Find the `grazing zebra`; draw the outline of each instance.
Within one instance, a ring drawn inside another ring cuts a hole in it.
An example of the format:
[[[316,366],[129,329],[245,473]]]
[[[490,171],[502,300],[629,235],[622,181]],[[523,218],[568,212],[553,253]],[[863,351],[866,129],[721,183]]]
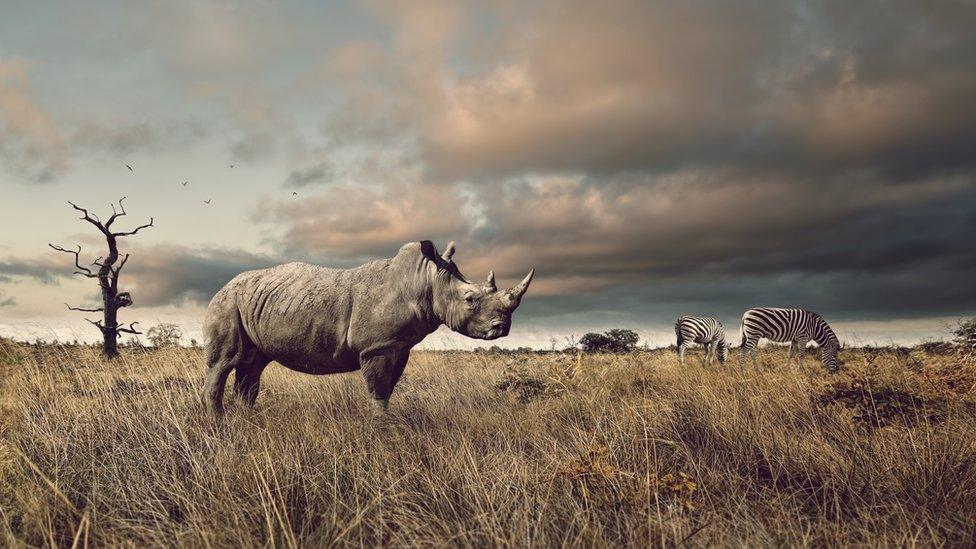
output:
[[[684,350],[693,343],[702,344],[706,351],[704,362],[710,365],[717,351],[719,363],[724,365],[727,355],[728,347],[723,326],[720,321],[713,318],[684,316],[676,320],[675,331],[677,338],[677,349],[679,360],[683,365]]]
[[[743,314],[741,328],[742,338],[739,354],[739,363],[741,367],[746,351],[751,352],[753,364],[756,365],[756,347],[761,337],[779,343],[790,342],[787,366],[791,363],[794,346],[798,349],[799,357],[799,364],[802,365],[805,347],[809,341],[814,341],[819,345],[823,365],[831,372],[836,372],[841,364],[838,358],[840,343],[834,332],[819,314],[801,309],[760,307],[749,309]]]

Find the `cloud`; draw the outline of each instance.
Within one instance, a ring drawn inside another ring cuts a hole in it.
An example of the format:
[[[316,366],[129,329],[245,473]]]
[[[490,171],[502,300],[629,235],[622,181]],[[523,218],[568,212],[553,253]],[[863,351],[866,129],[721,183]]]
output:
[[[463,210],[467,200],[458,190],[420,183],[395,183],[388,186],[329,186],[325,191],[297,202],[286,199],[269,202],[253,215],[256,221],[284,228],[282,234],[271,242],[283,255],[310,257],[340,262],[381,257],[394,252],[406,242],[428,239],[447,239],[450,235],[463,233],[466,223]]]
[[[140,246],[133,245],[124,250],[131,255],[119,279],[120,291],[131,291],[137,306],[151,306],[193,304],[206,304],[215,293],[234,276],[247,270],[266,267],[285,262],[285,259],[247,252],[243,250],[214,247],[195,248],[173,245]],[[57,284],[62,280],[74,276],[70,255],[50,253],[37,259],[9,258],[0,262],[0,274],[7,275],[7,282],[15,282],[20,278],[29,278],[48,285]],[[82,265],[87,264],[83,254]],[[97,286],[97,281],[92,279],[92,284]]]
[[[976,43],[972,39],[976,10],[964,4],[895,2],[879,6],[833,2],[681,3],[641,0],[597,4],[580,0],[542,0],[534,3],[365,2],[353,25],[340,18],[339,46],[304,40],[318,10],[256,3],[167,3],[131,19],[133,57],[148,60],[210,135],[224,135],[233,158],[275,165],[267,185],[303,189],[300,198],[261,196],[241,226],[256,222],[270,253],[173,246],[139,248],[124,280],[137,290],[137,304],[203,303],[230,275],[295,257],[345,267],[388,255],[410,240],[458,241],[458,264],[474,279],[494,268],[502,283],[520,278],[533,265],[539,273],[523,314],[539,317],[659,318],[689,307],[728,315],[754,304],[802,305],[856,318],[976,311],[972,278],[976,255],[965,237],[976,229],[976,102]],[[20,158],[31,142],[40,156],[20,167],[41,176],[70,152],[155,150],[196,135],[176,119],[54,121],[42,108],[51,94],[34,94],[23,65],[0,87],[36,108],[0,146],[0,158]],[[51,281],[70,274],[61,256],[57,265],[38,260],[0,262],[0,275]]]
[[[101,121],[88,120],[83,122],[73,131],[68,143],[72,149],[115,156],[126,155],[142,151],[185,150],[197,144],[208,136],[209,132],[202,124],[194,121],[184,121],[156,122],[144,121],[134,122],[101,120]]]
[[[795,175],[869,169],[908,177],[946,170],[973,168],[974,158],[964,144],[976,138],[976,105],[966,99],[976,94],[976,74],[968,61],[976,54],[976,46],[968,39],[974,11],[959,9],[953,18],[945,15],[951,8],[906,3],[888,6],[885,18],[878,20],[872,6],[746,2],[723,4],[624,1],[608,6],[573,0],[547,0],[529,7],[506,3],[484,15],[473,10],[431,18],[431,3],[403,4],[382,14],[396,37],[389,46],[352,43],[335,54],[334,69],[348,98],[348,110],[325,128],[343,139],[386,139],[390,131],[413,138],[427,171],[435,179],[495,179],[529,173],[613,174],[631,171],[668,171],[689,166],[740,166]],[[903,32],[910,20],[914,33]]]
[[[133,248],[132,257],[120,279],[122,285],[132,293],[136,306],[178,305],[187,303],[206,304],[218,290],[236,275],[248,270],[268,267],[282,262],[282,260],[241,250],[221,248],[192,248],[174,245]]]
[[[15,277],[26,277],[47,285],[57,284],[59,279],[71,276],[74,270],[69,259],[55,252],[50,252],[39,258],[27,259],[9,257],[0,261],[0,282],[5,283],[13,282]]]
[[[283,186],[286,188],[301,188],[326,184],[330,182],[335,172],[333,165],[327,161],[323,161],[304,169],[295,170],[290,173]]]
[[[0,58],[0,130],[0,160],[14,173],[22,174],[38,182],[50,181],[65,167],[66,161],[65,145],[60,132],[51,114],[40,105],[36,98],[28,76],[28,63],[22,59]]]
[[[759,178],[729,170],[688,170],[668,175],[596,182],[583,178],[554,177],[510,181],[502,187],[451,187],[414,183],[381,189],[335,188],[300,203],[275,202],[257,220],[282,229],[272,244],[290,255],[349,262],[387,256],[404,242],[421,239],[458,240],[458,265],[475,279],[491,268],[503,278],[516,279],[534,265],[540,273],[533,288],[535,295],[558,296],[568,308],[581,295],[602,295],[617,288],[651,288],[666,285],[670,296],[712,295],[718,308],[730,300],[708,289],[745,278],[757,297],[764,280],[787,296],[787,283],[794,283],[792,302],[822,303],[838,310],[876,314],[922,310],[938,312],[976,308],[976,285],[967,274],[976,261],[971,245],[956,236],[976,231],[976,187],[969,178],[945,177],[895,187],[871,177],[851,186],[849,180],[810,182]],[[898,298],[883,299],[886,291]]]

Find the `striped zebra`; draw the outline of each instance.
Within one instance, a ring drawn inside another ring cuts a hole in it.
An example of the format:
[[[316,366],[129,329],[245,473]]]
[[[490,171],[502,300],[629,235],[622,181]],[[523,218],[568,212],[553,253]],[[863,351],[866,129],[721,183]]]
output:
[[[809,341],[814,341],[819,345],[823,365],[831,372],[836,372],[841,364],[838,358],[840,343],[834,332],[819,314],[807,310],[792,308],[776,308],[761,307],[749,309],[743,314],[741,328],[742,337],[739,354],[739,364],[742,365],[746,352],[751,352],[753,364],[756,365],[756,348],[760,339],[764,338],[774,342],[790,343],[787,366],[791,364],[794,347],[796,347],[799,355],[799,364],[802,365],[805,347]]]
[[[720,321],[713,318],[686,316],[682,316],[675,324],[675,331],[677,338],[677,349],[679,360],[683,365],[684,350],[693,343],[702,344],[706,350],[704,362],[710,365],[717,352],[719,362],[724,365],[727,355],[728,347],[723,326]]]

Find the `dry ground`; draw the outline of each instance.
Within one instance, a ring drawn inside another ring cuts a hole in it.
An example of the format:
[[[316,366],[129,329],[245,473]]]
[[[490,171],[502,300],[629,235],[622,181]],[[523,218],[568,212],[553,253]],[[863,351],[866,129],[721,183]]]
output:
[[[952,356],[845,350],[846,369],[828,377],[811,355],[802,370],[786,370],[782,350],[765,351],[760,368],[681,366],[668,351],[620,355],[415,353],[391,404],[391,419],[373,422],[359,374],[316,377],[293,373],[273,364],[266,373],[257,409],[250,412],[232,402],[223,425],[203,416],[198,400],[204,370],[199,350],[128,351],[117,363],[106,363],[87,347],[36,347],[0,343],[0,546],[86,545],[249,546],[514,546],[801,545],[973,545],[976,538],[976,371]]]

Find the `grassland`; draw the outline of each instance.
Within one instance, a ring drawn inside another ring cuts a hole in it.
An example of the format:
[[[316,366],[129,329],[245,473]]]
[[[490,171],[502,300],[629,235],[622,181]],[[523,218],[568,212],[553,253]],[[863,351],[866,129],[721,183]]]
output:
[[[295,374],[273,364],[266,373],[257,409],[249,411],[231,401],[223,424],[204,416],[198,398],[204,370],[200,350],[171,348],[128,353],[108,364],[91,348],[22,345],[0,342],[0,546],[164,545],[169,546],[603,546],[742,545],[974,545],[976,534],[976,368],[956,356],[874,350],[844,351],[845,371],[829,377],[811,355],[802,369],[785,369],[785,352],[767,349],[758,368],[679,366],[673,355],[663,350],[622,355],[415,352],[394,397],[389,420],[373,421],[359,374],[319,377]]]

